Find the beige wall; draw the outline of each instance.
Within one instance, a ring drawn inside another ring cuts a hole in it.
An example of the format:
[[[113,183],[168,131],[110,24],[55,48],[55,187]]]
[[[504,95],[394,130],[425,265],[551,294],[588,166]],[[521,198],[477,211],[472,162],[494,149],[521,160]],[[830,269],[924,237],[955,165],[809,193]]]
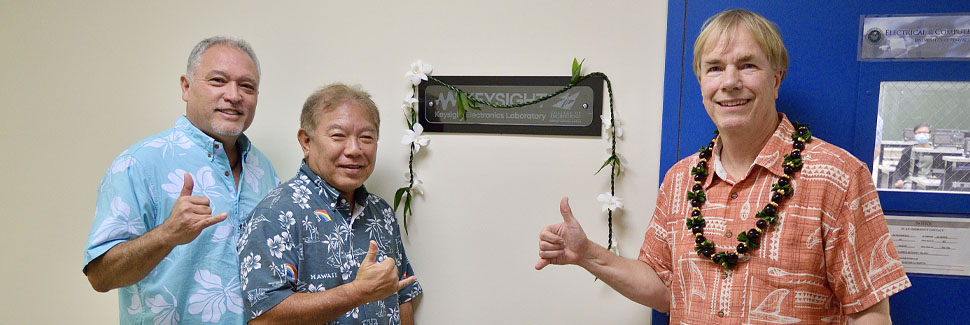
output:
[[[189,50],[199,39],[216,34],[239,35],[252,43],[264,68],[257,119],[247,133],[274,163],[282,180],[294,175],[302,154],[295,139],[299,108],[312,89],[336,81],[360,84],[372,93],[383,114],[378,167],[366,185],[388,199],[403,181],[408,151],[398,142],[404,131],[400,104],[406,89],[403,74],[416,58],[433,64],[437,75],[568,75],[572,57],[586,58],[586,72],[603,71],[612,78],[624,134],[619,149],[630,163],[617,188],[629,211],[616,218],[622,256],[635,257],[656,196],[660,128],[666,5],[665,1],[593,1],[311,1],[306,3],[193,1],[4,1],[0,12],[3,71],[0,75],[0,177],[1,241],[6,248],[0,264],[0,324],[69,323],[105,324],[117,322],[117,295],[94,293],[80,271],[81,254],[92,218],[97,186],[112,158],[136,141],[167,128],[184,110],[177,83]],[[607,176],[593,174],[605,157],[605,141],[597,138],[556,136],[432,134],[431,146],[419,154],[417,171],[425,183],[426,197],[417,199],[405,243],[412,263],[426,291],[417,307],[417,321],[426,324],[643,324],[649,320],[649,309],[629,301],[577,267],[555,267],[535,272],[537,235],[542,226],[561,220],[556,206],[560,196],[572,197],[574,211],[593,240],[606,244],[606,221],[595,195],[608,190]]]

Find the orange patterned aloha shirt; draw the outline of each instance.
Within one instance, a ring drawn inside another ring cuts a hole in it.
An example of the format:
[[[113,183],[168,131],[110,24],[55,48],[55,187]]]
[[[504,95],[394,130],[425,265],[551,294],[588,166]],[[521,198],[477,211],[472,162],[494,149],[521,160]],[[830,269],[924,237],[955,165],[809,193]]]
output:
[[[794,194],[782,202],[777,212],[778,220],[761,238],[761,247],[750,252],[751,257],[738,263],[734,269],[726,270],[694,252],[695,236],[684,224],[691,208],[685,194],[694,183],[689,171],[699,160],[698,154],[682,159],[668,171],[660,188],[655,212],[646,232],[639,259],[652,267],[670,289],[670,322],[699,324],[728,323],[784,324],[793,323],[847,323],[846,315],[861,311],[911,285],[893,245],[877,194],[866,165],[842,149],[814,137],[802,152],[803,168],[792,176]],[[716,244],[716,251],[733,251],[738,243],[737,234],[755,227],[756,215],[770,200],[771,187],[783,173],[783,157],[791,152],[793,127],[784,114],[779,114],[781,122],[743,179],[733,181],[721,176],[717,150],[709,167],[709,175],[703,185],[708,200],[701,209],[707,225],[703,235]]]

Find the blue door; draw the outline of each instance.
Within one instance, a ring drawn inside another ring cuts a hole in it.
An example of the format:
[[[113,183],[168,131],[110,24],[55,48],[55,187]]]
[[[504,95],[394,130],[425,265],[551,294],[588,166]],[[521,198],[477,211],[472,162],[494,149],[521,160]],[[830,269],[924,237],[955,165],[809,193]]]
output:
[[[660,165],[661,175],[680,159],[692,154],[710,140],[710,130],[715,128],[703,108],[699,86],[691,66],[693,41],[706,18],[726,9],[743,8],[757,12],[778,24],[792,63],[781,86],[777,107],[793,121],[810,124],[813,134],[850,152],[872,167],[880,83],[884,81],[970,81],[970,61],[907,61],[877,62],[856,60],[861,15],[970,13],[970,1],[730,1],[708,0],[668,1],[667,48],[665,66],[663,123]],[[898,324],[953,324],[970,322],[970,308],[964,306],[970,296],[970,278],[909,273],[913,287],[890,297],[892,319]],[[893,191],[879,191],[885,214],[967,218],[970,214],[970,194],[912,193]],[[654,312],[653,324],[667,324],[666,315]],[[970,102],[966,114],[970,117]]]

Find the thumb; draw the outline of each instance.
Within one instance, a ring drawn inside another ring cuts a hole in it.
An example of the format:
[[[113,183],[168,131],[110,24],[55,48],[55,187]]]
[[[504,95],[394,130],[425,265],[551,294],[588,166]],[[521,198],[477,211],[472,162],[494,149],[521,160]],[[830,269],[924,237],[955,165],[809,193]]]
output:
[[[571,207],[569,206],[568,197],[563,197],[560,203],[560,212],[563,218],[564,222],[569,223],[573,223],[577,222],[571,211]]]
[[[186,172],[183,176],[183,186],[180,194],[179,197],[187,196],[191,196],[194,187],[194,183],[192,177],[190,173]]]
[[[364,260],[361,264],[367,263],[368,264],[372,264],[376,263],[376,259],[378,248],[376,241],[372,240],[371,240],[369,244],[369,249],[364,259]]]

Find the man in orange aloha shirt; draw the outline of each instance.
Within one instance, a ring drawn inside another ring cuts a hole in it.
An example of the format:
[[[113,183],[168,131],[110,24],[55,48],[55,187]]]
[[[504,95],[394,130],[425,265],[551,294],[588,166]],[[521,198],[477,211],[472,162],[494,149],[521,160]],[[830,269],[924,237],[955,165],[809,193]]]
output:
[[[550,264],[575,264],[584,268],[631,300],[670,314],[672,323],[827,323],[882,324],[891,322],[887,297],[911,286],[893,245],[867,166],[845,151],[812,136],[807,126],[794,125],[774,107],[788,64],[788,56],[775,25],[758,14],[743,10],[730,10],[715,15],[707,20],[694,45],[694,70],[700,84],[704,106],[720,132],[705,149],[678,162],[667,173],[660,188],[655,213],[648,227],[638,260],[622,258],[588,239],[563,198],[560,207],[564,222],[545,227],[540,234],[538,270]]]

